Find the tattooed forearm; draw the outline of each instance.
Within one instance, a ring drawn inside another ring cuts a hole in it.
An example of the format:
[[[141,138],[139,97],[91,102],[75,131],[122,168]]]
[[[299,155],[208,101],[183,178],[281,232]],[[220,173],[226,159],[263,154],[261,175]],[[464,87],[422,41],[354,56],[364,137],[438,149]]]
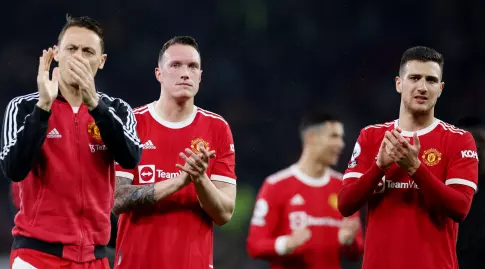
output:
[[[128,211],[141,206],[150,205],[156,203],[155,195],[155,191],[154,184],[139,186],[131,185],[131,180],[127,178],[121,177],[116,177],[115,198],[115,202],[113,208],[113,213],[117,215]]]

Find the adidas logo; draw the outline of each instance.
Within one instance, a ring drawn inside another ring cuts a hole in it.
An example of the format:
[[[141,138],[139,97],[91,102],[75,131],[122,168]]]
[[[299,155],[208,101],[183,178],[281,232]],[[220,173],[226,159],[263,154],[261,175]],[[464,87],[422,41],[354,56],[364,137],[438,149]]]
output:
[[[57,130],[55,127],[54,129],[53,129],[48,133],[47,138],[61,138],[62,136]]]
[[[305,202],[303,198],[300,194],[296,194],[290,201],[290,205],[303,205]]]
[[[143,145],[143,149],[156,149],[156,146],[153,144],[151,140],[149,140],[144,144]]]

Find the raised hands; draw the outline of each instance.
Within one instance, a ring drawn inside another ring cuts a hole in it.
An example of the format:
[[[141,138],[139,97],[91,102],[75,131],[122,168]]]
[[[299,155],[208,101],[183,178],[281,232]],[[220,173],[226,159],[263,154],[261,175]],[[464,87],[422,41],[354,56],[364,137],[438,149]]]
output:
[[[39,100],[37,106],[46,111],[50,111],[53,102],[56,98],[58,94],[59,76],[59,68],[55,67],[53,70],[52,79],[50,79],[50,68],[52,61],[54,57],[54,52],[52,48],[47,49],[49,50],[43,50],[42,56],[39,59],[39,63],[37,79],[37,83],[39,95]]]
[[[182,152],[178,155],[185,161],[185,165],[176,164],[176,167],[187,173],[192,181],[197,182],[203,176],[204,176],[206,171],[208,167],[209,160],[216,157],[215,150],[207,151],[203,145],[198,146],[199,150],[200,148],[200,153],[196,154],[190,149],[185,149],[185,153]]]
[[[307,227],[303,228],[294,230],[293,231],[291,235],[289,235],[288,239],[286,242],[286,252],[289,253],[293,252],[295,249],[303,245],[310,240],[312,236],[312,231],[308,228]]]
[[[79,55],[72,55],[67,59],[68,71],[69,73],[78,85],[83,99],[83,103],[87,105],[90,111],[91,110],[97,107],[99,100],[95,87],[94,76],[90,66],[88,60],[78,56]]]
[[[401,130],[399,128],[391,131],[386,131],[385,136],[382,143],[384,144],[385,152],[385,158],[397,163],[401,168],[406,170],[412,175],[416,171],[420,164],[419,156],[420,146],[420,142],[417,133],[414,133],[414,142],[411,146],[409,139],[404,137],[400,134]]]
[[[344,218],[340,227],[338,233],[339,240],[342,244],[349,245],[353,242],[360,228],[360,220],[357,218]]]

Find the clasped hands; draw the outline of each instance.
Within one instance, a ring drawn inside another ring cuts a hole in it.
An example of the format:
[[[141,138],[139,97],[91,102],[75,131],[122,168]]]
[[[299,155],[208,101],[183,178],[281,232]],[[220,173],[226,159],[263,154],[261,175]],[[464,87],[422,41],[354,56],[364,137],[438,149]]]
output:
[[[185,165],[176,164],[176,168],[177,167],[187,174],[191,181],[197,183],[206,175],[206,172],[210,159],[217,157],[214,150],[208,151],[202,143],[196,146],[199,150],[199,153],[195,153],[191,150],[187,148],[185,152],[180,152],[179,155],[185,162]]]
[[[401,134],[402,130],[398,127],[395,129],[390,131],[386,131],[380,147],[376,162],[379,167],[386,170],[392,163],[396,163],[401,168],[407,171],[409,175],[413,175],[419,167],[421,163],[419,159],[420,143],[417,133],[415,132],[413,136],[413,144],[411,144],[409,138],[404,138]]]

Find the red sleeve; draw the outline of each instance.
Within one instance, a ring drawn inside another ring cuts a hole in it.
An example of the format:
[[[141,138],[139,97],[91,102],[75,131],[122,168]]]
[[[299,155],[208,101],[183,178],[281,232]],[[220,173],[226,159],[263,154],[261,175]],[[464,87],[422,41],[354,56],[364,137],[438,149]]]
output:
[[[448,165],[445,184],[452,186],[459,185],[471,187],[475,192],[477,190],[478,178],[478,159],[476,143],[472,135],[468,132],[467,132],[453,144],[454,148],[451,159]]]
[[[478,157],[475,142],[470,133],[465,133],[461,139],[454,139],[450,156],[450,161],[447,168],[446,179],[444,183],[426,168],[423,162],[412,177],[418,186],[420,191],[423,195],[426,202],[438,211],[458,222],[463,221],[470,209],[473,196],[477,188],[478,176]]]
[[[377,152],[374,151],[370,145],[371,141],[367,139],[365,129],[362,129],[355,146],[351,159],[343,177],[343,184],[338,197],[338,208],[341,214],[346,217],[351,216],[361,208],[373,194],[385,173],[385,172],[376,165],[375,159]]]
[[[17,210],[20,210],[20,196],[19,183],[15,182],[12,182],[11,185],[11,192],[12,202],[14,206]]]
[[[364,240],[362,228],[362,224],[352,244],[348,245],[342,244],[341,246],[341,250],[342,252],[349,261],[355,261],[360,259],[363,253],[364,249]],[[360,220],[360,212],[356,212],[352,217],[354,218],[354,217]]]
[[[270,259],[279,255],[283,255],[280,244],[283,244],[285,237],[278,237],[276,229],[282,206],[274,184],[270,183],[266,180],[260,190],[256,202],[252,218],[251,219],[249,232],[247,240],[247,247],[248,253],[251,257],[255,258]],[[278,254],[279,251],[282,254]]]
[[[211,176],[211,181],[219,181],[228,183],[236,185],[235,162],[235,148],[232,133],[229,125],[224,121],[220,136],[217,140],[216,151],[216,157]]]

